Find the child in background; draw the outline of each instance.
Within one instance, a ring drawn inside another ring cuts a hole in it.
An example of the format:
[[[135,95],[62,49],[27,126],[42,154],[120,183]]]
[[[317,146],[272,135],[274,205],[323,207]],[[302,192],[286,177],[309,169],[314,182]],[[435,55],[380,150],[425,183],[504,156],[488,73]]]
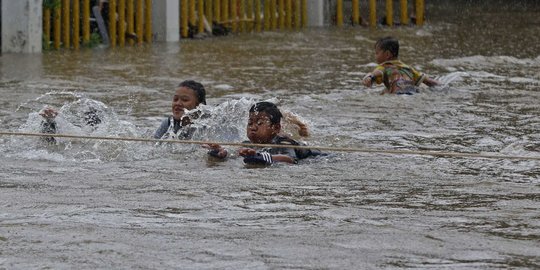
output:
[[[399,44],[398,40],[392,37],[385,37],[378,40],[375,45],[375,57],[378,64],[379,64],[372,72],[367,74],[363,79],[363,84],[367,87],[371,87],[374,82],[378,84],[384,83],[386,88],[381,94],[389,93],[392,94],[412,94],[418,92],[418,87],[423,83],[430,87],[440,84],[436,81],[431,79],[426,75],[420,72],[398,60],[399,50]]]
[[[268,102],[259,102],[251,107],[249,113],[249,118],[247,126],[247,136],[250,140],[245,143],[285,145],[301,145],[300,143],[286,136],[280,135],[282,114],[275,104]],[[248,164],[257,164],[270,165],[275,162],[296,163],[301,159],[320,154],[320,153],[307,149],[299,149],[283,147],[267,147],[262,149],[246,148],[240,148],[238,152],[240,156],[244,157],[244,162]],[[227,151],[216,143],[208,146],[211,150],[207,153],[211,156],[223,159],[228,155]],[[307,130],[305,125],[299,126],[301,130],[304,129],[307,136]]]
[[[163,120],[159,128],[155,132],[153,136],[156,139],[172,139],[176,138],[183,139],[189,139],[193,136],[194,128],[188,127],[191,123],[191,119],[183,114],[185,110],[193,110],[200,104],[206,104],[206,100],[205,98],[206,92],[203,85],[201,83],[191,80],[186,80],[179,84],[173,97],[172,104],[172,116],[169,117]]]

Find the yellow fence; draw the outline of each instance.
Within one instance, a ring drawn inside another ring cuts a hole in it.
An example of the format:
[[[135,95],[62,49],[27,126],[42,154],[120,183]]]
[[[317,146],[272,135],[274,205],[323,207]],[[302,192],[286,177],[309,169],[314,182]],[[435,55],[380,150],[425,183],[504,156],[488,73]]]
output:
[[[235,33],[301,29],[307,26],[307,12],[308,0],[180,0],[180,35],[184,38],[197,33],[210,32],[215,28],[220,28]],[[82,45],[90,44],[97,34],[92,34],[92,27],[97,33],[96,19],[91,15],[94,8],[90,5],[99,1],[83,0],[44,0],[43,19],[43,36],[45,49],[52,47],[56,49],[61,47],[78,49]],[[107,23],[107,39],[111,47],[146,43],[152,42],[152,0],[108,0],[108,14],[103,20]],[[406,25],[412,22],[408,13],[409,1],[405,0],[349,0],[350,4],[351,24],[356,25],[365,24],[360,15],[361,3],[369,9],[367,24],[371,26],[377,25],[377,2],[385,2],[385,24],[394,26],[394,1],[399,1],[400,17],[400,24]],[[414,22],[418,25],[424,25],[424,0],[414,0]],[[344,0],[334,0],[336,4],[335,24],[342,27],[344,19]],[[98,14],[107,14],[102,11]]]
[[[61,47],[78,49],[82,45],[88,45],[91,41],[91,25],[97,26],[96,18],[91,15],[93,8],[90,0],[51,0],[44,1],[43,14],[43,40],[45,49],[49,49],[51,46],[56,49]],[[127,43],[132,45],[152,41],[151,8],[151,4],[152,0],[108,0],[108,16],[102,19],[108,25],[107,29],[109,44],[112,48],[118,45],[123,47]],[[101,10],[99,14],[105,14]],[[126,36],[129,38],[126,43]]]
[[[225,28],[234,33],[242,32],[263,31],[288,30],[303,28],[307,25],[307,8],[308,0],[181,0],[180,5],[180,19],[181,37],[188,37],[190,33],[202,33],[206,31],[211,32],[214,27]]]
[[[414,2],[414,16],[409,17],[408,10],[409,12],[409,5],[408,0],[399,0],[400,16],[399,15],[401,25],[406,25],[411,23],[411,17],[414,18],[414,23],[419,26],[423,25],[424,21],[424,8],[425,10],[424,0],[410,0]],[[391,26],[395,25],[394,18],[394,0],[385,0],[385,17],[384,24]],[[366,22],[373,27],[378,24],[377,19],[377,0],[366,0],[369,11],[369,20]],[[351,0],[351,21],[353,25],[357,25],[361,24],[362,20],[360,16],[360,0]],[[344,10],[343,6],[344,2],[343,0],[336,0],[336,11],[335,22],[337,26],[343,26],[344,17]]]

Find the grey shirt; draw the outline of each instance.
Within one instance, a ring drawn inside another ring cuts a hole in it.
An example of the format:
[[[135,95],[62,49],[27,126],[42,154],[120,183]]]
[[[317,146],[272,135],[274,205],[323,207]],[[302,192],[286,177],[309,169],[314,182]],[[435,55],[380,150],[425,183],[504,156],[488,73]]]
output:
[[[181,121],[176,120],[171,116],[163,120],[161,124],[155,132],[152,138],[159,139],[176,139],[174,138],[183,139],[190,139],[195,131],[195,128],[188,125],[183,127]]]

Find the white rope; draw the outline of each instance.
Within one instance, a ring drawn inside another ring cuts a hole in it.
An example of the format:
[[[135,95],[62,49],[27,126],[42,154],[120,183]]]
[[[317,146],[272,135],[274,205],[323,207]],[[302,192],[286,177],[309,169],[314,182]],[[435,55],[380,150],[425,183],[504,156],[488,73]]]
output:
[[[494,153],[464,153],[456,152],[409,150],[392,150],[378,149],[356,148],[327,147],[321,146],[287,145],[280,145],[278,146],[283,148],[304,149],[315,149],[323,151],[340,152],[349,152],[372,153],[384,154],[405,155],[416,155],[440,157],[484,158],[491,159],[525,160],[540,160],[540,156],[520,156],[502,155]],[[228,146],[259,147],[278,147],[274,144],[235,143],[229,142],[204,141],[188,140],[177,140],[163,139],[143,138],[121,137],[87,136],[81,135],[58,134],[36,133],[14,132],[4,132],[0,131],[0,136],[16,136],[39,137],[51,137],[75,139],[105,140],[112,141],[121,141],[163,143],[196,144],[202,145],[205,144],[216,144]]]

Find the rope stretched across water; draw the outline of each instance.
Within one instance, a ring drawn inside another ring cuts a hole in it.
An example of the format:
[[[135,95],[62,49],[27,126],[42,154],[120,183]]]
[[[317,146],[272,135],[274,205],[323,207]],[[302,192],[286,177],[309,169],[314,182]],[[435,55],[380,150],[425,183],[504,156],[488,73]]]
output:
[[[283,147],[297,149],[316,149],[321,151],[340,152],[349,152],[370,153],[383,154],[406,155],[416,155],[440,157],[484,158],[493,159],[525,160],[540,160],[540,156],[524,156],[502,155],[491,153],[464,153],[456,152],[409,150],[395,150],[379,149],[357,148],[330,147],[318,146],[292,145],[279,145],[279,147]],[[38,137],[51,137],[75,139],[105,140],[112,141],[126,141],[137,142],[166,143],[189,144],[196,144],[200,145],[215,144],[230,146],[257,147],[276,147],[276,144],[264,144],[242,143],[207,141],[187,140],[156,139],[150,138],[116,137],[94,136],[59,134],[37,133],[13,132],[4,132],[0,131],[0,136],[15,136]]]

